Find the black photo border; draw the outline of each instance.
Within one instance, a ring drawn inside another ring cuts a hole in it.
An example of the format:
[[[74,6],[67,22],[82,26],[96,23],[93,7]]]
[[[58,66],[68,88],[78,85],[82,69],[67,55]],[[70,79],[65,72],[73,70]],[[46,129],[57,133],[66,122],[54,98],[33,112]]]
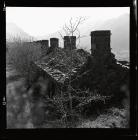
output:
[[[126,135],[131,136],[137,135],[136,129],[137,127],[137,94],[136,95],[137,88],[136,84],[137,84],[136,74],[137,71],[136,66],[137,68],[137,63],[136,59],[137,55],[137,44],[136,33],[137,29],[136,27],[135,6],[134,4],[135,0],[99,0],[71,1],[73,0],[68,1],[62,0],[44,0],[46,1],[37,0],[33,1],[29,0],[2,0],[1,8],[0,25],[1,33],[0,46],[1,48],[0,53],[0,60],[1,64],[0,69],[0,92],[1,90],[0,97],[0,136],[2,136],[2,138],[20,138],[30,137],[39,138],[42,136],[51,136],[49,137],[56,136],[66,138],[70,136],[80,136],[86,138],[86,136],[122,136]],[[4,5],[7,7],[130,7],[130,89],[131,93],[130,98],[130,128],[109,129],[95,128],[94,129],[90,128],[74,129],[76,128],[68,129],[64,129],[60,128],[54,129],[48,128],[50,129],[6,129],[6,107],[5,102],[3,97],[7,98],[6,97],[6,44],[6,13]]]

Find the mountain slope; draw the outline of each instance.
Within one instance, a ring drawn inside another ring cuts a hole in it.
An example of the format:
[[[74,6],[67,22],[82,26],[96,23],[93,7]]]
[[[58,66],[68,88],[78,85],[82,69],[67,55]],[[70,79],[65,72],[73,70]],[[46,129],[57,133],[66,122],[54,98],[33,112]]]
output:
[[[34,38],[25,32],[19,27],[15,24],[13,23],[6,23],[6,40],[9,41],[14,41],[15,39],[15,38],[27,41],[34,39]]]
[[[122,15],[117,18],[112,19],[108,20],[105,22],[95,26],[94,28],[93,26],[91,31],[90,30],[85,32],[85,34],[89,35],[90,33],[92,31],[97,30],[111,30],[112,35],[111,36],[111,44],[112,52],[116,54],[117,59],[123,59],[128,60],[129,58],[129,15],[127,14],[123,14],[125,15]],[[91,40],[90,36],[86,37],[81,39],[81,45],[84,46],[86,46],[89,50],[91,46],[90,45],[90,40]]]

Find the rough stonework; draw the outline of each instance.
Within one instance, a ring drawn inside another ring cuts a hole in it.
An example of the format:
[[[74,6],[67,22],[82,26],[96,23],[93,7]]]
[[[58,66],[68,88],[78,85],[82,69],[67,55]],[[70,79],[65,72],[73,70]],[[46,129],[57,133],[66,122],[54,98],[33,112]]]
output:
[[[113,62],[110,63],[116,63],[115,56],[111,51],[110,41],[111,41],[110,37],[111,35],[111,31],[109,30],[100,30],[96,31],[92,31],[91,34],[91,54],[96,61],[97,62],[102,65],[107,63],[109,64],[108,62],[109,60]]]
[[[68,85],[68,84],[70,80],[70,83],[74,89],[76,88],[84,90],[84,89],[97,90],[97,89],[102,93],[100,94],[108,95],[112,94],[112,88],[116,88],[114,89],[118,91],[120,86],[121,81],[113,81],[112,82],[112,77],[117,79],[119,75],[123,75],[122,80],[127,74],[128,70],[124,68],[120,65],[118,64],[114,54],[111,52],[110,41],[110,37],[111,33],[108,29],[107,31],[97,31],[91,32],[91,42],[92,54],[91,54],[87,52],[82,49],[71,49],[70,46],[65,43],[67,41],[68,43],[67,37],[65,37],[64,48],[57,47],[54,47],[56,41],[53,43],[49,49],[47,54],[35,63],[39,68],[58,84],[63,86]],[[106,90],[107,85],[108,86],[108,90]],[[50,49],[53,47],[55,49]],[[108,81],[111,81],[109,84]],[[115,84],[116,86],[113,85]]]
[[[105,53],[108,54],[106,53],[111,53],[110,41],[110,37],[111,33],[110,30],[102,30],[98,31],[95,31],[91,32],[91,54],[95,56],[96,55],[100,55],[102,57]]]
[[[59,39],[57,38],[50,38],[50,46],[53,50],[54,49],[59,47]]]
[[[61,48],[59,48],[54,51],[48,54],[40,60],[34,63],[40,68],[47,73],[58,83],[64,84],[64,83],[68,78],[69,80],[69,74],[71,75],[75,75],[73,74],[77,73],[77,69],[78,69],[87,61],[87,57],[90,55],[88,53],[82,50],[75,50],[71,52],[71,53]]]
[[[36,43],[41,45],[42,56],[46,54],[49,47],[49,40],[37,40],[39,41],[35,41],[32,43]]]
[[[78,81],[75,81],[75,83],[79,83],[78,87],[81,88],[88,89],[88,87],[91,91],[95,90],[93,89],[98,90],[101,95],[114,95],[114,98],[116,103],[119,102],[123,96],[123,95],[120,91],[120,87],[124,85],[128,85],[129,74],[128,76],[129,71],[128,68],[121,66],[123,65],[118,64],[117,60],[115,59],[115,55],[111,52],[110,41],[110,37],[111,33],[108,29],[107,31],[97,31],[91,32],[92,53],[87,62],[86,64],[85,62],[85,67],[82,68],[80,73],[78,74],[81,75],[85,72],[87,72],[87,74],[83,76],[78,78]]]
[[[37,40],[39,41],[34,41],[34,43],[39,43],[43,46],[41,47],[48,48],[49,46],[49,40]]]
[[[64,48],[70,50],[76,49],[76,36],[64,36]]]

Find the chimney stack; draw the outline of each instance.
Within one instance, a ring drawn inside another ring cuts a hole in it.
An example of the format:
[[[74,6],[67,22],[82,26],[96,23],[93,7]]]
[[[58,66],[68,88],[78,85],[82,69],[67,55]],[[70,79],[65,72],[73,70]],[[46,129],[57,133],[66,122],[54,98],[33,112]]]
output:
[[[51,49],[54,49],[59,47],[59,39],[57,38],[50,38],[50,45]]]
[[[42,54],[45,54],[47,51],[49,47],[49,40],[37,40],[39,41],[35,41],[33,42],[41,45],[41,48]]]
[[[41,48],[44,49],[48,49],[49,45],[49,40],[41,40],[41,42],[40,42],[42,46]]]
[[[64,36],[64,49],[66,49],[71,50],[76,49],[76,36]]]
[[[99,30],[97,31],[92,31],[91,34],[91,54],[94,55],[95,55],[95,53],[100,55],[101,56],[108,53],[108,54],[111,53],[110,40],[111,31],[109,30]]]

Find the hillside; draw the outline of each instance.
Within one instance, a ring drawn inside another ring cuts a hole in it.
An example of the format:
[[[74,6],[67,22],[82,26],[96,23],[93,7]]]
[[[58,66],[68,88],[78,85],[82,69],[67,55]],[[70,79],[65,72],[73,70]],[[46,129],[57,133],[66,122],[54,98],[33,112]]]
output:
[[[111,44],[112,52],[115,53],[117,59],[126,60],[128,61],[129,59],[129,15],[127,14],[123,15],[122,15],[117,18],[111,19],[107,21],[101,23],[97,23],[97,25],[93,25],[95,26],[91,28],[94,30],[111,30],[112,35],[111,36]],[[87,36],[81,39],[81,46],[88,47],[86,48],[90,49],[90,36],[88,36],[90,33],[90,30],[87,30],[87,31],[83,33],[83,34]]]
[[[14,38],[20,38],[21,40],[25,40],[26,41],[34,39],[35,38],[29,35],[29,34],[25,32],[19,27],[14,23],[6,23],[6,39],[9,43],[10,42],[14,41]]]

